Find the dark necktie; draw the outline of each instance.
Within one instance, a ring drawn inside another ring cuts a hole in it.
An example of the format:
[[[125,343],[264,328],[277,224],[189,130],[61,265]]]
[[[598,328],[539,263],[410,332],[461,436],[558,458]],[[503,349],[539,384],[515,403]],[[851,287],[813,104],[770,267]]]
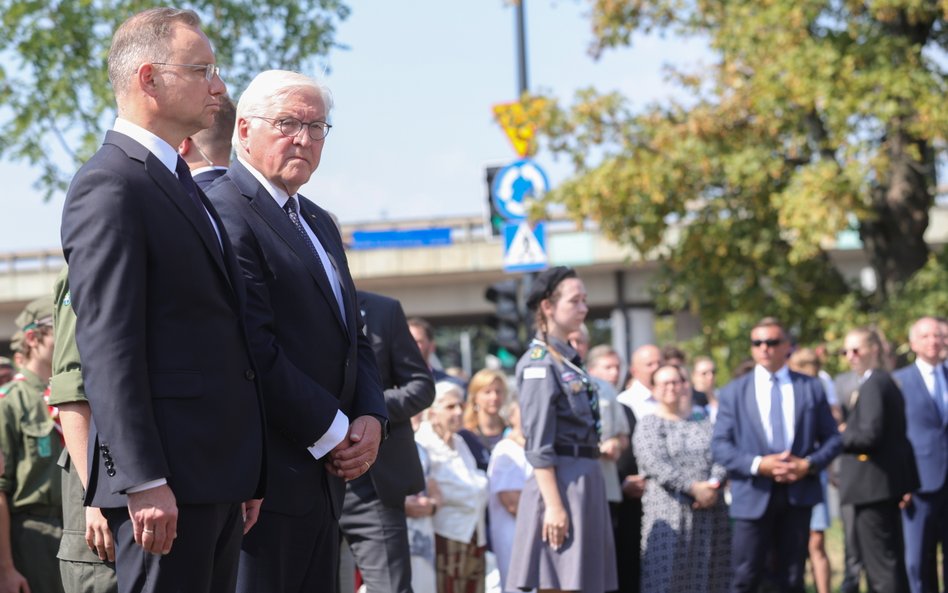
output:
[[[304,229],[296,208],[296,198],[291,196],[284,205],[284,209],[289,218],[296,228],[302,240],[309,248],[316,261],[322,266],[322,261],[313,243]]]
[[[206,217],[206,210],[198,195],[197,187],[191,175],[190,170],[184,160],[178,155],[176,166],[176,172],[179,181],[201,214]]]
[[[772,385],[771,396],[770,420],[772,429],[772,452],[776,453],[783,452],[786,448],[786,436],[782,406],[782,395],[779,382],[775,374],[771,376]]]

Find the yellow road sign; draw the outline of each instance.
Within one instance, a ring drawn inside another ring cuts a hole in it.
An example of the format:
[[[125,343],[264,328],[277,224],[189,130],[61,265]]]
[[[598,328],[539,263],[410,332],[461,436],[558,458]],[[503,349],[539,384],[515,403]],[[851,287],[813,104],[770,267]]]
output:
[[[536,151],[535,133],[536,129],[536,120],[539,113],[546,104],[546,100],[542,98],[533,98],[523,102],[500,103],[493,106],[494,117],[504,130],[518,155],[525,158],[533,155]]]

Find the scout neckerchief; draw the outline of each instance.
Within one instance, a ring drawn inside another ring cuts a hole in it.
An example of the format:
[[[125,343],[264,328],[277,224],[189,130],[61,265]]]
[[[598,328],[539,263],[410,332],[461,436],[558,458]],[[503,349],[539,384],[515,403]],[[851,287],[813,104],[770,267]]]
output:
[[[51,418],[54,422],[55,429],[57,430],[61,442],[64,446],[64,437],[58,407],[49,404],[50,392],[50,388],[48,384],[43,394],[44,402],[46,405]],[[11,380],[11,383],[16,382],[23,382],[27,379],[21,372],[17,372]],[[1,399],[5,394],[4,392],[0,397]]]
[[[538,338],[534,338],[530,346],[538,346],[547,350],[555,360],[569,368],[574,373],[564,373],[560,376],[568,385],[573,394],[577,394],[581,391],[585,390],[592,413],[597,434],[601,437],[602,433],[602,424],[599,410],[598,391],[597,385],[593,382],[584,370],[562,355],[551,345]]]

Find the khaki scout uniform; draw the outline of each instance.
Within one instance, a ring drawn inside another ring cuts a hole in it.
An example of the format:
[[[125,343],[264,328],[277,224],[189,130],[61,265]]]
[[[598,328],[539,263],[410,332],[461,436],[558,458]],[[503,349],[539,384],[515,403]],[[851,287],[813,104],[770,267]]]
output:
[[[44,397],[47,386],[34,373],[22,369],[11,382],[0,388],[0,445],[6,460],[5,472],[0,477],[0,489],[6,494],[10,511],[10,541],[14,566],[26,579],[32,591],[39,592],[63,591],[56,559],[57,550],[62,533],[61,473],[57,461],[63,449],[61,437]]]
[[[114,563],[102,561],[89,547],[85,539],[86,522],[83,501],[85,494],[75,467],[70,461],[69,453],[64,450],[59,460],[62,472],[63,532],[57,555],[60,561],[59,567],[65,589],[71,593],[117,593],[117,586]],[[82,379],[78,350],[75,339],[76,316],[72,308],[66,266],[57,278],[54,288],[54,324],[56,343],[53,360],[53,373],[50,383],[50,404],[59,406],[66,403],[87,402]]]

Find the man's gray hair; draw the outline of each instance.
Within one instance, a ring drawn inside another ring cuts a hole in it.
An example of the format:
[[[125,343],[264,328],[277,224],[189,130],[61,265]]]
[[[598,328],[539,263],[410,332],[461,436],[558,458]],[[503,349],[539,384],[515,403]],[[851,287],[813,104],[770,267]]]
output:
[[[246,119],[253,115],[262,116],[269,116],[278,105],[291,94],[302,89],[311,89],[320,95],[325,106],[327,122],[333,105],[332,95],[328,87],[321,82],[309,76],[295,72],[283,70],[269,70],[260,73],[252,80],[239,99],[237,106],[237,120]],[[239,147],[239,126],[235,126],[233,141],[235,147]]]
[[[131,74],[137,71],[141,64],[149,62],[167,61],[170,50],[170,39],[175,26],[179,24],[192,27],[200,27],[200,17],[192,10],[163,7],[159,7],[143,11],[132,16],[120,25],[113,36],[108,58],[108,75],[116,97],[121,97],[128,91]]]

